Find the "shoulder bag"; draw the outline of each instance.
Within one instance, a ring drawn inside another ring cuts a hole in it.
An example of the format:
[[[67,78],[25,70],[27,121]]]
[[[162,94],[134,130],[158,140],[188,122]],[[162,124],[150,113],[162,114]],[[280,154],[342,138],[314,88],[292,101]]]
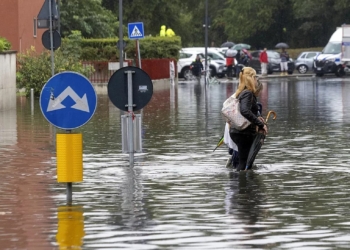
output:
[[[222,114],[226,122],[229,123],[230,127],[234,128],[238,130],[243,130],[248,127],[251,123],[251,122],[241,115],[240,110],[240,103],[239,99],[236,98],[235,94],[230,97],[223,103],[223,107],[221,111]]]

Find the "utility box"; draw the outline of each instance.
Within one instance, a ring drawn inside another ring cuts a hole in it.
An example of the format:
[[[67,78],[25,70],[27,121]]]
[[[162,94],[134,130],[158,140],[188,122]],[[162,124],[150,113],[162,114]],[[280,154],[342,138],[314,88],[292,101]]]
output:
[[[139,153],[143,152],[142,151],[142,125],[141,114],[134,114],[133,125],[133,136],[134,152]],[[122,153],[132,153],[129,150],[128,136],[129,132],[128,130],[129,128],[129,120],[127,115],[122,115],[121,118],[122,141]]]

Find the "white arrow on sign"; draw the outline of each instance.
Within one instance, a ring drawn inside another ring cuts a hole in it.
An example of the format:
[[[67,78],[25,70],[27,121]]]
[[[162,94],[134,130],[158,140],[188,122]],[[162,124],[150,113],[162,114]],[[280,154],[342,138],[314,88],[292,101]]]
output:
[[[56,110],[64,108],[66,108],[61,102],[65,100],[65,98],[69,96],[74,100],[76,104],[71,107],[72,108],[83,111],[88,112],[89,112],[89,108],[87,98],[85,93],[81,99],[69,85],[60,95],[52,100],[51,97],[48,105],[47,112]]]

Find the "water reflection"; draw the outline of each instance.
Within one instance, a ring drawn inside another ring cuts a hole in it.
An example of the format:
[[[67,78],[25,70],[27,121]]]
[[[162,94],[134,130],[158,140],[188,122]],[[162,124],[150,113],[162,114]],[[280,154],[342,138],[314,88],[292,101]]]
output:
[[[230,172],[229,177],[230,178],[229,185],[229,189],[227,192],[228,197],[226,198],[230,202],[228,203],[227,212],[233,214],[237,216],[242,220],[245,225],[255,225],[263,216],[264,210],[262,209],[262,205],[265,202],[264,191],[259,175],[251,171],[244,173]],[[247,228],[248,232],[251,229]]]
[[[57,243],[60,249],[82,249],[81,247],[83,244],[83,238],[85,234],[84,229],[84,225],[83,206],[79,206],[75,205],[76,206],[59,206],[57,214],[58,223],[58,227],[56,237]]]
[[[143,195],[142,174],[142,170],[138,168],[124,168],[125,174],[125,179],[121,188],[122,195],[122,199],[121,208],[122,208],[121,221],[116,221],[116,224],[120,224],[124,228],[128,230],[137,230],[143,228],[149,219],[150,219],[147,211],[145,208],[145,203]]]

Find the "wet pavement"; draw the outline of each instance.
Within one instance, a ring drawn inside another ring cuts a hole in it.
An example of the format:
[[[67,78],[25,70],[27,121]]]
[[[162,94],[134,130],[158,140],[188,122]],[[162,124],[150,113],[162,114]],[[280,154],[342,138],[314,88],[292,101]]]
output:
[[[269,134],[255,162],[258,166],[252,171],[238,173],[225,167],[228,153],[224,145],[212,152],[224,131],[224,124],[220,112],[223,101],[233,93],[237,86],[237,82],[223,79],[221,83],[205,87],[203,83],[181,82],[174,86],[156,87],[151,101],[143,110],[143,153],[135,155],[135,168],[129,169],[129,155],[121,153],[121,132],[120,117],[122,113],[110,102],[106,94],[98,94],[98,108],[90,122],[75,131],[83,133],[84,149],[84,182],[73,184],[73,206],[66,206],[66,185],[56,182],[56,165],[54,139],[55,131],[42,115],[37,100],[32,111],[29,98],[17,97],[17,111],[0,112],[0,249],[91,249],[348,249],[350,245],[349,146],[350,110],[350,78],[285,77],[262,79],[264,88],[260,101],[263,105],[263,116],[270,110],[277,112],[277,120],[269,120]]]

